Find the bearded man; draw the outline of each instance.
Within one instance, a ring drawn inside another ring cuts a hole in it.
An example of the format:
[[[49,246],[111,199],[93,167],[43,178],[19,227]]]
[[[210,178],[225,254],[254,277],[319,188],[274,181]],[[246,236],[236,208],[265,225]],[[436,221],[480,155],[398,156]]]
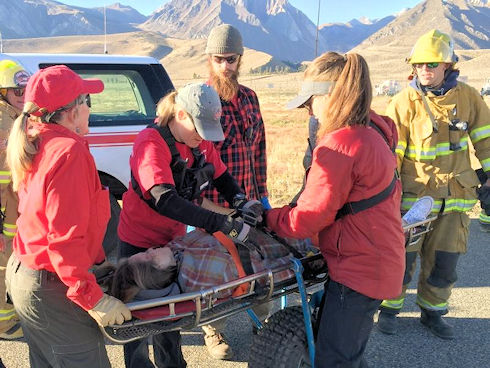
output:
[[[239,70],[244,49],[240,32],[231,25],[223,24],[212,29],[208,38],[205,52],[208,56],[209,79],[208,84],[215,88],[220,97],[222,106],[221,123],[225,137],[224,141],[215,142],[215,146],[220,153],[222,160],[245,194],[246,198],[250,200],[254,199],[260,201],[265,209],[270,209],[266,184],[267,172],[265,131],[258,100],[254,91],[238,83]],[[203,327],[205,334],[205,343],[211,356],[216,359],[230,359],[233,355],[232,350],[225,340],[222,333],[226,320],[222,320]],[[228,202],[211,186],[205,194],[208,199],[222,206],[228,206]],[[269,303],[253,308],[259,319],[264,320],[269,312]]]

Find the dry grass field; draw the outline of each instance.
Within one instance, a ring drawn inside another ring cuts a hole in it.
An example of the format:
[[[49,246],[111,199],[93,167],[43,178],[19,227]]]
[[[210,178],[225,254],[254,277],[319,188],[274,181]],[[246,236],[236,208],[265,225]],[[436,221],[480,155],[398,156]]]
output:
[[[302,73],[264,75],[248,75],[249,70],[265,64],[271,59],[270,55],[254,50],[246,49],[242,63],[240,81],[257,92],[267,132],[268,168],[270,198],[273,205],[281,205],[287,203],[301,187],[303,175],[302,158],[307,145],[307,112],[302,110],[285,111],[284,104],[294,96],[299,89],[302,78]],[[149,55],[159,59],[166,69],[177,89],[189,82],[204,81],[207,77],[206,55],[204,55],[205,39],[185,40],[166,38],[154,32],[133,32],[121,34],[113,34],[107,36],[109,54],[134,55]],[[104,35],[93,36],[72,36],[4,41],[4,51],[9,52],[80,53],[102,53],[104,49]],[[397,79],[404,88],[411,68],[403,61],[411,49],[398,46],[384,46],[353,49],[366,58],[370,68],[373,86],[387,79]],[[490,50],[457,50],[460,60],[458,64],[462,77],[471,85],[479,90],[490,75]],[[373,109],[381,114],[385,111],[389,98],[384,96],[378,96],[373,99]]]

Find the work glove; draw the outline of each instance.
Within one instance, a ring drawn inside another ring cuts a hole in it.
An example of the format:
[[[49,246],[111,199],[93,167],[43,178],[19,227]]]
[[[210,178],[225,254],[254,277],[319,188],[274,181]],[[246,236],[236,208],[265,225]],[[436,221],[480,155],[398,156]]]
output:
[[[240,216],[243,218],[246,223],[252,226],[256,226],[257,224],[262,222],[263,218],[264,207],[260,201],[256,200],[247,200],[243,194],[239,194],[234,197],[233,203],[233,208],[235,208]]]
[[[108,325],[116,324],[120,325],[126,320],[131,320],[131,313],[124,303],[118,299],[104,293],[103,296],[99,301],[92,309],[88,310],[89,315],[102,327],[106,327]]]
[[[223,233],[234,241],[246,242],[248,238],[251,227],[245,222],[243,218],[239,217],[234,217],[230,215],[226,217],[226,218],[219,231],[223,232]]]
[[[485,185],[481,185],[477,190],[478,196],[478,198],[480,201],[482,209],[484,210],[487,216],[490,216],[490,186]]]

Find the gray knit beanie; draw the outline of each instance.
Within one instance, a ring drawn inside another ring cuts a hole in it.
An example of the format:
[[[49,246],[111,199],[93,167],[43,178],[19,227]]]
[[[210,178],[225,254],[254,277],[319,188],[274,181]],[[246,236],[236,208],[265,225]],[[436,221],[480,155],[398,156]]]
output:
[[[227,24],[223,24],[212,29],[208,37],[205,52],[207,54],[220,54],[235,53],[241,55],[243,55],[244,48],[243,50],[242,38],[239,31],[231,25]]]

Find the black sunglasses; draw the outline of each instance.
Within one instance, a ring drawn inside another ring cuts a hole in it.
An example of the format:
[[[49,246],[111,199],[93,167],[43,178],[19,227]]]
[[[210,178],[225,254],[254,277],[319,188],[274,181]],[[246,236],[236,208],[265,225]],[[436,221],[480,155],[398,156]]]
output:
[[[91,99],[90,94],[86,94],[88,95],[82,96],[83,97],[79,100],[78,104],[83,105],[81,104],[86,103],[89,108],[91,108]]]
[[[25,90],[25,88],[12,88],[13,92],[15,96],[20,97],[24,96]]]
[[[229,64],[233,64],[238,60],[239,56],[240,55],[234,55],[226,57],[220,56],[216,56],[216,55],[212,57],[216,63],[221,64],[225,61]]]

